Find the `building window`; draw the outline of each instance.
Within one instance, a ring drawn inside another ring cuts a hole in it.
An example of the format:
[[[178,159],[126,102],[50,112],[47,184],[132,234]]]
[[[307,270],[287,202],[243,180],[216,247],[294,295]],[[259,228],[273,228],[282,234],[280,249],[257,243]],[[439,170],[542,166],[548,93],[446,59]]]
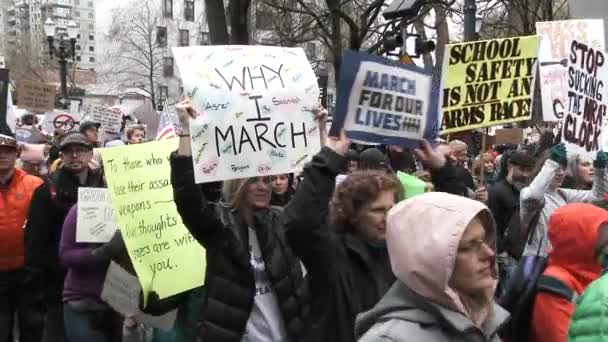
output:
[[[94,36],[93,35],[89,35],[89,40],[93,41],[94,40]]]
[[[267,11],[261,10],[259,7],[256,11],[256,28],[259,30],[269,30],[267,31],[273,30],[273,26],[272,15]]]
[[[166,77],[172,77],[174,74],[173,58],[171,57],[164,57],[163,60],[163,76]]]
[[[95,62],[95,58],[94,57],[90,57],[89,60],[89,62]]]
[[[80,39],[80,34],[77,34],[77,39]]]
[[[167,18],[172,18],[173,14],[173,0],[162,0],[163,2],[163,16]]]
[[[76,56],[76,60],[79,61],[81,61],[81,56]]]
[[[167,47],[167,28],[165,27],[159,27],[161,26],[157,27],[157,43],[159,47]]]
[[[189,31],[187,30],[180,29],[179,32],[179,45],[177,46],[189,46]]]
[[[80,50],[81,48],[81,46],[80,45],[76,45],[76,50]]]
[[[95,25],[93,24],[88,24],[88,28],[91,30],[94,30],[95,29]]]
[[[80,11],[75,11],[74,14],[76,17],[80,17]]]
[[[184,3],[184,16],[186,21],[194,21],[195,15],[195,2],[190,0],[191,1],[187,0]]]
[[[89,20],[90,19],[94,19],[94,15],[91,11],[88,15]]]
[[[88,3],[88,7],[93,8],[94,6],[93,2],[89,1]]]
[[[210,40],[209,33],[207,32],[200,32],[199,40],[198,44],[201,45],[208,45],[210,44]]]
[[[159,102],[163,103],[164,101],[168,99],[168,87],[166,86],[159,86]]]
[[[89,46],[89,50],[90,52],[94,52],[94,46]]]

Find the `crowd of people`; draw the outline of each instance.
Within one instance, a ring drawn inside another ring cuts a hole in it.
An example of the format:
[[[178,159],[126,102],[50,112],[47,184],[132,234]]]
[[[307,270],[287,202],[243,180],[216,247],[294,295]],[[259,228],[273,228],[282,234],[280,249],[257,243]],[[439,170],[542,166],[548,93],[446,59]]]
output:
[[[316,109],[323,147],[299,173],[247,178],[195,185],[188,121],[199,114],[185,101],[176,106],[181,125],[178,148],[170,157],[174,201],[185,227],[206,250],[206,279],[203,286],[162,300],[153,292],[142,310],[156,316],[178,309],[174,328],[168,332],[144,326],[133,317],[122,317],[100,298],[110,260],[135,273],[119,230],[107,244],[76,242],[78,187],[106,187],[103,164],[93,149],[147,142],[145,126],[126,126],[123,139],[113,138],[100,145],[99,124],[85,121],[77,131],[57,132],[50,140],[19,144],[10,131],[0,134],[0,222],[4,222],[0,231],[0,342],[19,342],[208,341],[218,342],[345,341],[586,341],[603,336],[604,300],[608,290],[602,270],[608,266],[607,154],[599,151],[594,161],[568,152],[548,134],[535,143],[496,147],[471,158],[470,148],[462,140],[422,142],[417,150],[391,146],[364,147],[350,142],[345,134],[327,138],[327,110]],[[416,179],[423,192],[412,195],[412,183],[404,184],[402,174]],[[524,272],[527,264],[534,264],[536,277]]]

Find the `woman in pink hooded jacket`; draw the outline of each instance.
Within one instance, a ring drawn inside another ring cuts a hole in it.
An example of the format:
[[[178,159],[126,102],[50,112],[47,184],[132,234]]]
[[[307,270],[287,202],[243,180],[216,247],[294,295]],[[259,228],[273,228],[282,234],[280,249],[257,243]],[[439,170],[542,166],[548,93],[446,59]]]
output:
[[[493,302],[493,295],[497,282],[497,270],[495,256],[495,223],[489,210],[480,202],[444,193],[427,193],[402,202],[391,209],[388,215],[386,239],[393,271],[398,279],[392,287],[373,309],[358,316],[356,330],[360,342],[390,341],[395,342],[418,341],[432,342],[475,341],[500,341],[496,331],[508,319],[508,313]]]

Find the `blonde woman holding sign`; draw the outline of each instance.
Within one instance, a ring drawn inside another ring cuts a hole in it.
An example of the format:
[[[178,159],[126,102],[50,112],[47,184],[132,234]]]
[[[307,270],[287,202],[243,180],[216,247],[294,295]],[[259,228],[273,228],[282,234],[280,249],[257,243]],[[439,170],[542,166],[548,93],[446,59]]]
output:
[[[179,136],[179,149],[171,156],[172,182],[176,206],[184,224],[193,236],[206,250],[207,266],[202,316],[198,338],[203,341],[263,342],[286,341],[305,341],[310,329],[309,322],[310,312],[309,291],[299,259],[295,257],[286,242],[281,211],[270,206],[272,185],[270,177],[257,177],[224,181],[223,202],[219,204],[210,203],[205,197],[199,186],[195,184],[189,132],[189,121],[198,115],[187,100],[176,106],[183,129]]]

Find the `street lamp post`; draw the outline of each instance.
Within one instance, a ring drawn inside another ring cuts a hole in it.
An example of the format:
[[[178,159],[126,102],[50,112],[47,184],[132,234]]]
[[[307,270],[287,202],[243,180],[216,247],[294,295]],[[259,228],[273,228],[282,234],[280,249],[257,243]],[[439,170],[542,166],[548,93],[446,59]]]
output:
[[[75,62],[76,50],[76,39],[78,32],[78,26],[74,21],[70,21],[66,27],[58,26],[49,18],[45,21],[44,28],[49,47],[49,53],[50,57],[56,56],[60,66],[60,74],[61,88],[63,100],[63,105],[64,109],[68,109],[67,76],[67,63],[70,58]],[[68,39],[65,39],[66,35]]]

